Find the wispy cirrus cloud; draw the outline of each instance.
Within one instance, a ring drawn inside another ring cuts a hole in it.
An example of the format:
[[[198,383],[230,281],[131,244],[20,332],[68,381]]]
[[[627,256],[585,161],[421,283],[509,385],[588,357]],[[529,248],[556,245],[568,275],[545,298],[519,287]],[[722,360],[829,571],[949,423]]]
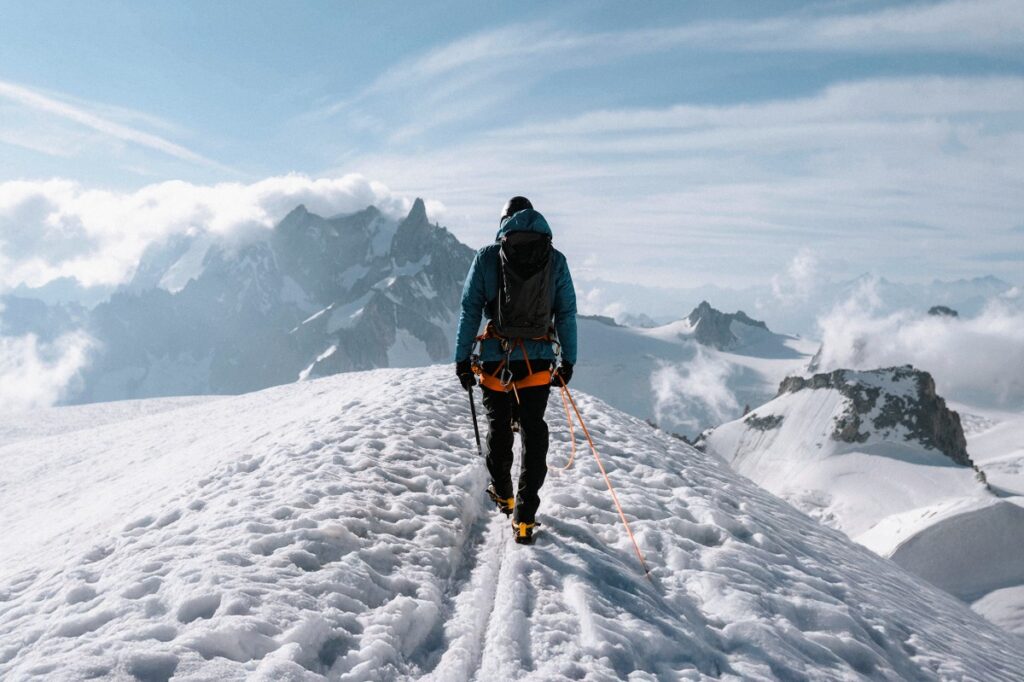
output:
[[[466,137],[439,150],[367,155],[351,162],[377,177],[387,177],[398,191],[420,191],[458,209],[448,213],[453,226],[474,243],[490,238],[497,210],[509,194],[524,193],[534,199],[569,243],[585,238],[589,251],[603,247],[604,266],[629,271],[650,284],[691,285],[737,271],[766,279],[808,243],[825,254],[838,247],[851,261],[915,276],[936,272],[971,276],[971,254],[1005,251],[1020,235],[1011,231],[1024,208],[1024,78],[1008,76],[874,78],[834,84],[809,95],[730,105],[689,105],[601,110],[534,124],[516,125]]]
[[[386,70],[361,91],[308,113],[305,120],[321,120],[342,115],[366,128],[382,131],[390,142],[401,142],[441,126],[473,119],[498,110],[534,84],[555,73],[604,65],[635,55],[694,50],[706,52],[833,52],[884,53],[912,51],[979,54],[1010,53],[1024,48],[1024,15],[1017,0],[949,0],[856,12],[824,13],[812,9],[765,19],[694,22],[660,27],[588,32],[561,28],[542,22],[518,24],[475,33],[407,59]]]
[[[100,105],[91,105],[55,94],[47,93],[12,82],[0,80],[0,99],[36,113],[51,116],[76,125],[114,141],[135,145],[186,162],[236,174],[234,170],[164,137],[114,120],[103,113],[113,114],[150,123],[160,120],[139,112]],[[16,138],[8,135],[3,138],[7,142],[45,153],[63,155],[67,153],[67,147],[57,147],[38,141],[23,141],[19,144]]]

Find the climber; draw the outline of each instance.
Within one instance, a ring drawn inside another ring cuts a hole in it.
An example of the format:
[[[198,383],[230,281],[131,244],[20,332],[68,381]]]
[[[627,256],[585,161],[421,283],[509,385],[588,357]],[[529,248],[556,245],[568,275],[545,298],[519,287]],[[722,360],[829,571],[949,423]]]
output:
[[[456,374],[464,389],[471,392],[479,376],[487,418],[486,463],[491,478],[487,493],[501,512],[511,516],[516,542],[531,543],[541,489],[547,472],[548,428],[544,418],[551,386],[570,382],[577,356],[576,297],[565,255],[551,247],[552,233],[545,219],[524,196],[515,196],[505,204],[495,242],[477,251],[464,285],[455,351]],[[514,430],[519,430],[522,442],[520,475],[514,496],[511,476]],[[483,315],[489,320],[483,334],[477,335]],[[479,355],[472,353],[479,342]]]

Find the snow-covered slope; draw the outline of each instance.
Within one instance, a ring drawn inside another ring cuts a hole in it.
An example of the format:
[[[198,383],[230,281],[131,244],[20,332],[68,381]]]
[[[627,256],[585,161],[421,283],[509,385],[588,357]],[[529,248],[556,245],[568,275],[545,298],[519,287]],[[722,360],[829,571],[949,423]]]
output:
[[[68,433],[88,429],[107,424],[135,419],[145,416],[196,404],[217,400],[221,396],[183,396],[167,398],[139,400],[127,400],[110,403],[98,403],[83,405],[33,409],[30,413],[24,411],[0,412],[0,447],[16,441]]]
[[[817,343],[771,332],[763,323],[751,320],[742,313],[725,314],[702,302],[687,318],[660,327],[644,328],[621,326],[605,318],[579,317],[580,361],[574,380],[580,388],[633,415],[652,420],[665,430],[695,437],[704,429],[740,416],[745,405],[758,405],[772,398],[782,378],[802,372],[816,349]]]
[[[1024,417],[1018,413],[981,409],[973,406],[957,405],[956,407],[965,418],[965,432],[972,458],[984,473],[992,490],[1003,498],[1024,498]],[[971,604],[973,608],[993,621],[1014,632],[1024,635],[1024,584],[995,590]],[[1024,543],[1018,539],[1016,544],[1004,539],[1008,547],[1021,547]],[[1024,522],[1018,521],[1019,527],[1024,527]]]
[[[1024,496],[1024,415],[985,411],[980,415],[984,422],[974,429],[968,431],[967,436],[972,458],[984,471],[992,487],[1003,494]],[[978,408],[966,408],[976,413]]]
[[[778,397],[742,418],[716,428],[703,437],[703,448],[726,459],[734,469],[829,525],[841,529],[862,544],[970,603],[993,591],[1024,584],[1024,497],[999,498],[983,481],[968,457],[959,419],[936,394],[929,374],[904,367],[864,372],[843,371],[784,381]]]
[[[887,517],[943,500],[968,496],[983,500],[993,497],[971,467],[960,465],[949,455],[920,441],[921,434],[911,437],[906,424],[919,424],[930,433],[926,419],[913,414],[920,390],[919,379],[930,381],[929,375],[907,368],[863,372],[843,371],[784,381],[777,397],[741,418],[715,428],[702,437],[707,451],[722,457],[735,469],[811,514],[856,538]],[[963,465],[963,452],[955,451]]]
[[[994,627],[949,596],[806,517],[714,459],[583,394],[578,399],[652,570],[651,582],[642,576],[593,462],[584,458],[563,474],[551,473],[544,490],[543,528],[533,548],[512,544],[507,523],[484,503],[485,470],[475,451],[464,393],[455,389],[447,367],[344,374],[118,421],[68,434],[26,439],[0,448],[0,509],[9,541],[0,564],[0,677],[7,679],[170,679],[341,680],[421,678],[441,680],[676,679],[1018,679],[1024,663],[1020,640]],[[553,465],[565,461],[568,435],[552,401]]]

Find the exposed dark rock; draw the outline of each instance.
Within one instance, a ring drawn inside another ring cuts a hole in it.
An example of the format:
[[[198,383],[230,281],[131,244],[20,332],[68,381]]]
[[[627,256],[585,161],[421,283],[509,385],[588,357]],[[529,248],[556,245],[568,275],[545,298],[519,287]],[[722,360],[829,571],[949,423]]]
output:
[[[934,380],[929,373],[907,365],[861,372],[842,369],[809,377],[788,377],[780,384],[779,395],[810,389],[832,389],[838,391],[849,400],[849,409],[836,420],[833,440],[851,443],[865,442],[874,433],[892,431],[901,426],[905,431],[905,438],[942,452],[958,464],[969,466],[973,465],[966,448],[966,441],[958,413],[948,408],[943,398],[937,395]]]
[[[928,310],[928,314],[933,316],[960,317],[957,311],[949,307],[942,305],[937,305],[932,307]]]
[[[694,441],[692,441],[685,435],[663,429],[654,421],[648,418],[643,420],[652,428],[666,433],[673,438],[680,440],[690,445],[695,445]]]
[[[782,423],[785,418],[781,415],[768,415],[763,417],[759,416],[755,413],[751,413],[742,420],[750,427],[760,431],[766,431],[778,428]]]
[[[734,321],[751,327],[769,331],[767,325],[762,321],[754,320],[741,311],[729,314],[724,313],[714,308],[706,301],[702,301],[686,318],[694,329],[694,337],[697,342],[720,350],[724,350],[734,347],[739,340],[732,331],[731,326]]]

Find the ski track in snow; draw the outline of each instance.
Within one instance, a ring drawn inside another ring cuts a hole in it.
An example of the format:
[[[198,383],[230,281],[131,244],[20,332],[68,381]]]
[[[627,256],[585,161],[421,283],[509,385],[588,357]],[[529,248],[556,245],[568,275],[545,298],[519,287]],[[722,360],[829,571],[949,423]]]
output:
[[[30,565],[0,573],[0,679],[277,680],[520,680],[813,679],[1018,679],[1024,664],[1021,640],[994,627],[957,601],[792,509],[721,463],[583,394],[576,396],[653,572],[646,581],[593,461],[584,449],[570,471],[549,474],[540,511],[543,524],[534,547],[512,543],[509,522],[485,498],[486,471],[476,452],[465,398],[446,367],[340,375],[0,447],[0,515],[18,497],[12,532],[63,522],[59,539],[43,533],[25,546]],[[106,467],[61,469],[66,459],[122,467],[119,494],[83,521],[49,518],[52,501],[92,505],[90,477],[108,476]],[[552,435],[551,465],[561,465],[568,453],[568,431],[555,394],[549,413]],[[17,491],[9,485],[7,463],[40,460]],[[168,459],[186,470],[163,478],[143,475]]]

